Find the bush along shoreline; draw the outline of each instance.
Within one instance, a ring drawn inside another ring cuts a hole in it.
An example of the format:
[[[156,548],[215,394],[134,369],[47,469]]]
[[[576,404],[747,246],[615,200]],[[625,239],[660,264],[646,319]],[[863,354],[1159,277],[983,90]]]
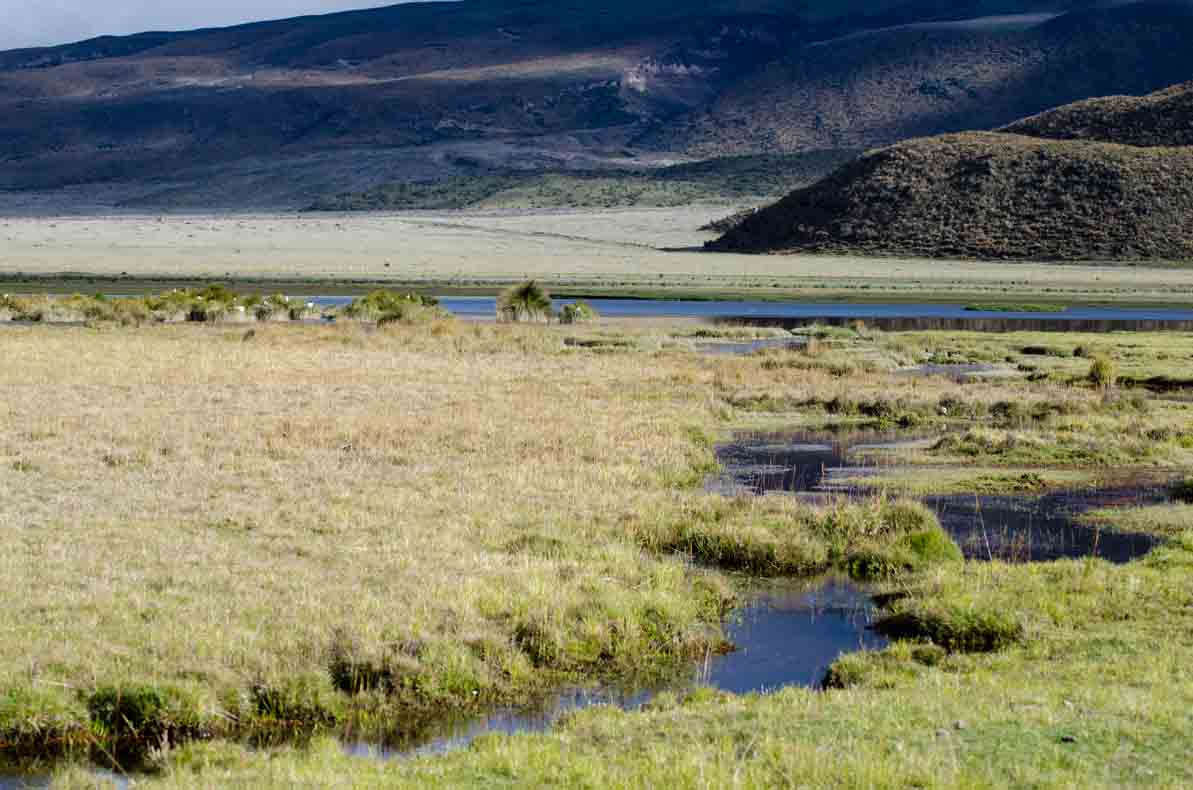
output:
[[[31,296],[0,294],[0,323],[122,325],[194,323],[229,324],[278,323],[348,320],[379,324],[398,323],[418,323],[452,318],[433,296],[386,290],[375,290],[343,307],[324,307],[303,299],[280,294],[239,294],[219,284],[199,289],[177,289],[139,297],[108,297],[102,294],[43,295]]]

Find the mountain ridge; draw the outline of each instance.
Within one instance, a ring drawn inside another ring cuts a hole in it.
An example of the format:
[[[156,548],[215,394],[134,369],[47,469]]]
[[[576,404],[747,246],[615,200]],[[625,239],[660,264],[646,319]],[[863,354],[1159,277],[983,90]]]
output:
[[[222,28],[105,37],[63,46],[0,52],[0,190],[33,191],[112,184],[143,206],[156,194],[212,195],[210,206],[300,208],[330,194],[367,191],[383,184],[459,178],[481,171],[649,171],[659,166],[723,157],[850,151],[944,131],[991,129],[1067,101],[1110,93],[1141,93],[1193,77],[1193,13],[1188,5],[1152,2],[1112,8],[1096,2],[1020,0],[825,2],[817,0],[700,0],[678,6],[662,0],[579,2],[466,0],[456,3],[418,3]],[[1090,69],[1089,64],[1108,60],[1122,68]],[[1047,55],[1063,38],[1065,55]]]

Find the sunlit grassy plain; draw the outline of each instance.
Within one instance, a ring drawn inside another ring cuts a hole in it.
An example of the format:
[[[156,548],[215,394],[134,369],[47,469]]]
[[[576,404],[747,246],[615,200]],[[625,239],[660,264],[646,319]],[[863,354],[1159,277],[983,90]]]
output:
[[[893,369],[941,355],[1016,357],[1040,338],[823,331],[810,349],[716,358],[691,352],[707,333],[681,328],[485,326],[438,320],[421,326],[256,327],[178,326],[1,329],[0,522],[6,537],[0,563],[10,604],[0,614],[0,741],[38,755],[59,737],[81,742],[130,725],[98,704],[114,691],[138,700],[155,689],[144,729],[180,739],[331,722],[382,731],[442,711],[527,698],[565,680],[652,671],[720,647],[719,619],[734,598],[734,583],[715,566],[766,574],[814,573],[876,550],[891,559],[891,588],[911,594],[895,610],[948,650],[914,641],[838,663],[833,678],[845,689],[736,698],[703,693],[634,715],[602,709],[575,715],[549,735],[485,739],[471,750],[445,757],[383,764],[341,755],[334,746],[255,752],[220,741],[163,752],[153,782],[167,787],[440,785],[695,786],[1180,786],[1193,780],[1186,758],[1193,692],[1193,534],[1169,524],[1170,544],[1146,560],[1118,568],[1097,560],[1017,567],[917,560],[900,542],[921,525],[912,509],[875,502],[815,511],[779,498],[722,498],[701,491],[714,439],[733,426],[908,424],[1014,438],[1005,445],[972,440],[973,455],[927,450],[932,466],[982,466],[974,475],[1036,469],[1060,482],[1122,464],[1150,474],[1188,469],[1193,442],[1190,404],[1090,386],[1072,357],[1042,378],[958,382],[893,375]],[[1122,357],[1179,367],[1180,335],[1065,336]],[[95,782],[80,768],[58,776],[65,787]],[[993,633],[998,651],[973,652]]]

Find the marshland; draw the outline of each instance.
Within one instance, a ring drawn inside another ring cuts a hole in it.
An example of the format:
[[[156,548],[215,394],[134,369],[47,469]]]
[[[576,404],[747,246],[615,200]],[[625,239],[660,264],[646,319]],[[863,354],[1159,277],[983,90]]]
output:
[[[1,343],[0,482],[7,606],[0,614],[0,742],[7,773],[76,788],[113,781],[96,766],[160,787],[528,784],[754,786],[785,783],[822,786],[1179,785],[1193,780],[1186,757],[1193,697],[1193,548],[1187,483],[1193,466],[1193,404],[1180,396],[1193,376],[1193,335],[1181,332],[885,332],[865,325],[782,328],[658,318],[609,320],[588,306],[559,321],[543,288],[530,282],[499,299],[511,321],[464,321],[423,295],[378,291],[339,307],[210,287],[131,297],[10,296]]]
[[[297,3],[107,3],[24,3],[0,39],[0,788],[445,788],[1193,788],[1193,81],[1193,4],[1156,1],[719,0],[372,2],[305,0]]]

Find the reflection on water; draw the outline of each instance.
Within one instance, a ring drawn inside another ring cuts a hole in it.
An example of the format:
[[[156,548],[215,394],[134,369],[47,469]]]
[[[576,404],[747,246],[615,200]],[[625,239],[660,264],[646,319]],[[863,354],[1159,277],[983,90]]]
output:
[[[43,775],[26,776],[14,775],[0,775],[0,790],[42,790],[51,786],[51,777]]]
[[[800,587],[776,587],[759,595],[737,613],[727,629],[730,639],[739,649],[711,662],[703,676],[704,684],[723,690],[738,693],[772,690],[791,685],[814,686],[822,680],[829,665],[844,652],[884,647],[886,639],[868,630],[876,610],[866,588],[841,578],[831,577]]]
[[[10,775],[0,774],[0,790],[45,790],[53,785],[52,775],[46,774],[21,774],[15,773]],[[93,766],[89,771],[96,788],[123,790],[132,786],[133,782],[128,776]]]
[[[855,430],[843,432],[817,431],[791,432],[744,432],[737,435],[734,441],[718,448],[717,454],[723,470],[721,475],[709,482],[710,489],[719,493],[797,493],[822,491],[827,484],[829,471],[848,468],[851,475],[859,476],[876,471],[887,462],[883,455],[866,456],[864,467],[849,459],[850,451],[913,446],[937,438],[938,434],[893,429],[889,430]]]
[[[1084,511],[1100,507],[1119,506],[1131,499],[1131,504],[1157,500],[1155,496],[1133,489],[1110,489],[1060,493],[1036,497],[967,495],[928,497],[924,499],[969,558],[1024,562],[1095,556],[1117,563],[1125,563],[1141,557],[1155,547],[1157,539],[1145,534],[1108,532],[1074,523],[1075,516]]]

